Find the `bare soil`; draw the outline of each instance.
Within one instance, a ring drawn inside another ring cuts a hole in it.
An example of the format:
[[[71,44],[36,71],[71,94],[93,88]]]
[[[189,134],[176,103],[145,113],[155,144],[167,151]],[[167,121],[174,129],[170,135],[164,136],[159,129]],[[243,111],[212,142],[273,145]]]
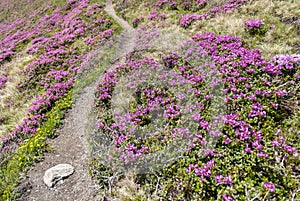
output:
[[[91,126],[88,118],[93,106],[94,96],[98,82],[94,82],[89,86],[85,87],[76,100],[73,106],[66,115],[62,127],[59,132],[59,137],[49,141],[51,147],[53,147],[54,151],[49,153],[46,153],[43,161],[32,166],[23,179],[18,188],[22,195],[16,200],[29,201],[46,201],[50,200],[61,201],[85,201],[100,200],[104,199],[97,195],[97,186],[88,173],[88,166],[91,156],[89,148],[87,127]],[[119,38],[120,41],[117,45],[117,49],[116,58],[121,58],[133,50],[136,36],[135,31],[125,20],[119,18],[114,11],[111,0],[107,0],[105,9],[107,13],[113,17],[124,29]],[[75,173],[63,181],[56,184],[54,188],[48,188],[43,182],[43,176],[46,170],[60,163],[67,163],[73,165],[75,168]],[[99,74],[99,78],[103,77]],[[109,69],[111,65],[106,68]]]

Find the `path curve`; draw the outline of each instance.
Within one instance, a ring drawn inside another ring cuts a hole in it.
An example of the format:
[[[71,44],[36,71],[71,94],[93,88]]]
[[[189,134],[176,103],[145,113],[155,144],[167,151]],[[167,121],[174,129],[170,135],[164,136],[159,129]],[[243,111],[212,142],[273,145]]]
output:
[[[46,153],[43,161],[32,166],[19,186],[22,194],[18,200],[27,201],[48,201],[52,200],[59,201],[86,201],[101,200],[101,198],[97,196],[97,186],[88,173],[88,163],[91,158],[87,138],[88,135],[86,127],[88,124],[89,114],[92,109],[96,87],[98,82],[95,82],[85,88],[78,96],[72,108],[66,115],[62,127],[59,132],[59,136],[53,140],[50,141],[50,145],[54,148],[54,151],[50,153]],[[111,63],[123,57],[128,53],[133,51],[136,38],[136,31],[125,21],[117,16],[113,8],[111,0],[107,0],[105,10],[108,14],[122,26],[124,30],[118,37],[117,49],[115,58]],[[60,163],[69,163],[75,167],[75,172],[63,182],[59,183],[53,188],[48,188],[43,182],[43,175],[47,169]],[[107,66],[108,70],[111,66]]]

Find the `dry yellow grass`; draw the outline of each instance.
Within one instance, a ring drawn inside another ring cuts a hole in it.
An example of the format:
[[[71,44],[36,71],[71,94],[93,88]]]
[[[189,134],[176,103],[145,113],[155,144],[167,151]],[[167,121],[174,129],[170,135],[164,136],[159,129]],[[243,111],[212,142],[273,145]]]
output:
[[[8,134],[14,128],[20,123],[25,116],[28,109],[30,105],[31,99],[28,97],[24,97],[16,88],[17,84],[19,83],[22,78],[21,72],[26,64],[31,61],[33,57],[23,52],[19,57],[15,58],[10,62],[5,64],[3,67],[9,70],[7,72],[10,79],[5,85],[5,86],[0,92],[0,116],[5,118],[5,123],[0,125],[0,137],[3,137]],[[7,106],[10,102],[14,103],[10,106]]]
[[[134,176],[130,175],[126,175],[124,179],[120,180],[116,185],[117,186],[116,191],[116,195],[115,200],[121,201],[128,200],[148,200],[146,197],[146,193],[136,184]]]

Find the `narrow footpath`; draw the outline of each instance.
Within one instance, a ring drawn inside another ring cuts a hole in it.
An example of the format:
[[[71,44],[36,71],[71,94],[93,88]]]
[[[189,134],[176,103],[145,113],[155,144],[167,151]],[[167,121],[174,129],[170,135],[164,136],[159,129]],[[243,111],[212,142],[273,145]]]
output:
[[[103,200],[97,194],[97,186],[88,173],[88,164],[91,158],[90,154],[89,145],[87,139],[88,135],[87,130],[89,115],[92,109],[95,94],[98,81],[95,82],[84,88],[82,92],[78,95],[73,106],[67,113],[58,137],[50,141],[50,144],[54,151],[49,153],[46,153],[43,161],[38,163],[31,167],[27,174],[21,183],[18,189],[23,189],[22,196],[17,200],[24,201],[86,201]],[[134,49],[136,34],[135,30],[124,20],[117,16],[112,5],[112,0],[107,0],[105,10],[108,14],[122,26],[124,30],[118,37],[117,49],[115,58],[121,58]],[[71,176],[55,185],[54,188],[50,188],[44,184],[43,177],[46,170],[56,165],[62,163],[70,164],[75,167],[75,171]],[[107,66],[107,71],[110,67],[112,66]],[[99,80],[102,76],[104,75],[99,75]]]

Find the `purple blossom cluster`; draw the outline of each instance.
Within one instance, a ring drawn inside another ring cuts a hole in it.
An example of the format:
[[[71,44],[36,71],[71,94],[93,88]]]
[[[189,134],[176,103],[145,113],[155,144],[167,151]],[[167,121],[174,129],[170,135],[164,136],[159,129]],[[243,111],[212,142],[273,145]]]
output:
[[[143,18],[134,18],[131,22],[134,28],[138,27],[139,23],[141,23],[143,20]]]
[[[154,5],[159,8],[163,8],[165,6],[170,6],[174,8],[178,5],[177,4],[176,1],[172,0],[160,0],[156,2],[155,3]]]
[[[220,175],[216,175],[215,178],[216,183],[219,184],[223,184],[232,185],[233,183],[233,179],[232,181],[231,175],[227,176]]]
[[[49,32],[52,30],[52,26],[54,26],[56,22],[62,20],[61,15],[59,15],[59,9],[56,9],[52,15],[51,18],[46,15],[39,24],[35,24],[29,20],[25,20],[20,18],[15,20],[12,24],[2,24],[3,28],[1,33],[4,37],[0,42],[1,49],[0,50],[0,63],[6,60],[10,61],[11,58],[16,54],[18,45],[26,44],[29,41],[42,33]],[[40,14],[37,12],[32,14],[31,14],[30,18],[35,18]]]
[[[181,3],[181,7],[186,10],[195,11],[200,9],[206,6],[207,0],[196,0],[194,1],[184,1]]]
[[[226,201],[232,201],[234,199],[232,197],[227,195],[228,194],[225,194],[221,197]]]
[[[197,20],[201,20],[215,17],[216,16],[221,14],[233,12],[235,10],[243,6],[243,4],[247,2],[247,0],[229,0],[225,2],[223,2],[225,3],[219,6],[216,6],[211,9],[206,13],[200,15],[196,14],[188,14],[181,18],[180,23],[181,26],[185,28],[186,28],[191,25],[192,22]],[[204,1],[200,1],[199,3],[200,5],[198,6],[204,5],[205,2]]]
[[[269,29],[273,29],[275,27],[272,23],[268,28],[262,20],[258,19],[254,20],[256,19],[252,19],[248,21],[245,21],[244,23],[245,27],[245,31],[252,35],[256,35],[257,34],[262,35],[266,33]]]
[[[86,9],[88,6],[88,0],[83,0],[74,3],[70,1],[66,3],[64,10],[69,11],[65,14],[63,14],[63,10],[58,8],[53,11],[51,15],[46,15],[41,18],[39,24],[33,24],[23,19],[17,19],[13,24],[3,25],[5,28],[4,39],[0,41],[0,63],[5,60],[9,60],[16,52],[16,45],[29,41],[33,38],[32,42],[32,47],[28,49],[28,53],[35,53],[41,48],[45,45],[53,43],[52,47],[50,46],[49,48],[54,48],[58,45],[63,45],[66,43],[70,43],[74,42],[74,39],[85,35],[87,31],[91,31],[96,25],[103,24],[99,26],[104,28],[103,30],[99,29],[93,33],[91,37],[86,37],[86,40],[90,38],[95,42],[99,40],[105,41],[99,34],[99,32],[107,30],[104,25],[111,22],[108,19],[104,20],[100,17],[100,19],[95,18],[93,26],[85,24],[80,18],[79,16],[89,16],[94,11],[93,15],[96,17],[96,12],[100,10],[101,6],[98,4],[96,4],[83,14],[83,9]],[[43,38],[43,33],[48,33],[56,29],[62,30],[57,32],[50,38]],[[39,13],[34,13],[33,16],[38,14]],[[43,50],[48,51],[48,49]]]
[[[264,71],[269,73],[273,75],[289,74],[293,74],[295,79],[299,79],[300,77],[299,71],[300,67],[300,55],[298,54],[292,54],[290,55],[275,55],[271,60],[268,65],[263,68]]]
[[[20,142],[29,137],[33,136],[40,125],[43,121],[45,112],[54,105],[55,102],[61,98],[72,88],[76,74],[80,72],[81,64],[88,54],[88,49],[83,52],[77,50],[72,45],[76,40],[81,39],[87,43],[95,45],[100,44],[110,39],[113,35],[114,30],[111,26],[111,22],[108,18],[106,14],[101,13],[101,6],[97,3],[89,6],[89,2],[86,0],[77,1],[69,0],[62,9],[57,9],[53,11],[51,15],[46,15],[40,19],[40,23],[32,26],[30,30],[25,24],[22,28],[18,27],[19,31],[12,35],[8,31],[5,37],[0,43],[5,44],[4,48],[13,49],[19,43],[27,39],[34,38],[30,41],[31,47],[26,51],[32,55],[38,57],[25,67],[23,73],[25,78],[17,86],[19,90],[26,90],[26,88],[34,88],[37,86],[41,87],[44,93],[36,96],[29,109],[27,115],[14,131],[11,135],[4,137],[3,142],[8,145],[12,141]],[[17,25],[22,27],[22,24],[15,22],[13,26],[6,26],[7,31],[12,27],[15,29]],[[51,35],[44,34],[48,32],[55,32]],[[7,54],[2,54],[3,58],[7,58]]]
[[[140,22],[141,20],[139,18],[135,18],[132,20],[132,24],[136,24]]]
[[[240,100],[245,99],[252,102],[252,107],[247,114],[251,118],[259,116],[264,117],[268,114],[264,107],[272,107],[276,101],[274,99],[271,104],[272,96],[281,97],[280,92],[284,95],[283,91],[271,90],[268,88],[273,85],[265,78],[260,79],[262,83],[265,83],[265,89],[261,90],[254,90],[255,87],[250,83],[254,83],[252,75],[261,70],[270,73],[269,66],[275,63],[273,59],[271,62],[267,62],[263,59],[259,50],[251,50],[244,48],[241,42],[237,37],[231,36],[216,36],[210,33],[200,35],[196,35],[192,38],[196,41],[200,41],[197,43],[208,52],[220,66],[219,71],[226,77],[225,81],[228,87],[224,89],[224,92],[230,96],[226,96],[226,101],[230,102],[234,100]],[[244,141],[254,135],[256,140],[253,147],[259,148],[259,141],[263,139],[261,131],[251,131],[252,129],[243,121],[235,122],[232,118],[237,119],[239,115],[235,114],[236,115],[225,116],[225,123],[228,123],[232,126],[236,127],[240,124],[240,129],[236,131],[238,136],[240,136],[239,140]],[[295,66],[299,66],[299,59],[294,55],[290,55],[288,60]],[[268,105],[262,102],[260,102],[262,97],[266,97],[269,101]],[[237,86],[243,83],[245,87],[244,90]],[[291,66],[286,60],[281,64]],[[228,71],[228,66],[233,66],[234,68]],[[279,61],[276,55],[275,60]],[[237,62],[235,58],[240,58]],[[284,71],[286,69],[282,68],[280,70]],[[280,64],[278,61],[277,65]],[[230,117],[230,119],[226,118]]]
[[[153,20],[157,21],[158,20],[164,20],[166,17],[164,13],[159,14],[159,13],[155,11],[155,12],[150,13],[150,15],[148,17],[148,21],[152,21]]]
[[[211,16],[212,17],[218,15],[218,14],[234,12],[233,11],[243,6],[243,4],[247,2],[249,0],[229,0],[227,1],[223,4],[219,6],[216,6],[209,11],[209,13]]]
[[[176,8],[179,4],[183,9],[188,10],[193,10],[202,8],[206,5],[207,1],[208,0],[201,0],[183,1],[179,1],[179,3],[177,3],[178,1],[177,2],[173,0],[160,0],[156,2],[155,1],[154,6],[158,8],[163,8],[164,6],[168,6],[172,8]]]
[[[259,19],[255,20],[256,19],[252,19],[248,21],[245,21],[244,23],[247,27],[249,29],[255,29],[255,28],[259,29],[264,23]]]
[[[9,80],[8,79],[7,73],[3,72],[1,73],[0,74],[0,89],[4,87],[5,83]]]
[[[202,168],[201,166],[200,168],[198,164],[192,165],[194,164],[190,164],[188,169],[185,171],[190,172],[195,172],[195,174],[197,174],[200,178],[201,176],[200,180],[203,182],[205,181],[205,177],[208,178],[210,177],[212,173],[211,171],[213,167],[215,161],[213,160],[211,160],[206,163],[202,164]]]
[[[196,14],[188,14],[186,15],[182,18],[180,20],[180,25],[185,28],[186,28],[192,24],[192,22],[200,19],[203,18],[201,14],[201,16]]]
[[[275,190],[275,185],[269,182],[264,182],[263,185],[263,187],[272,192]]]

